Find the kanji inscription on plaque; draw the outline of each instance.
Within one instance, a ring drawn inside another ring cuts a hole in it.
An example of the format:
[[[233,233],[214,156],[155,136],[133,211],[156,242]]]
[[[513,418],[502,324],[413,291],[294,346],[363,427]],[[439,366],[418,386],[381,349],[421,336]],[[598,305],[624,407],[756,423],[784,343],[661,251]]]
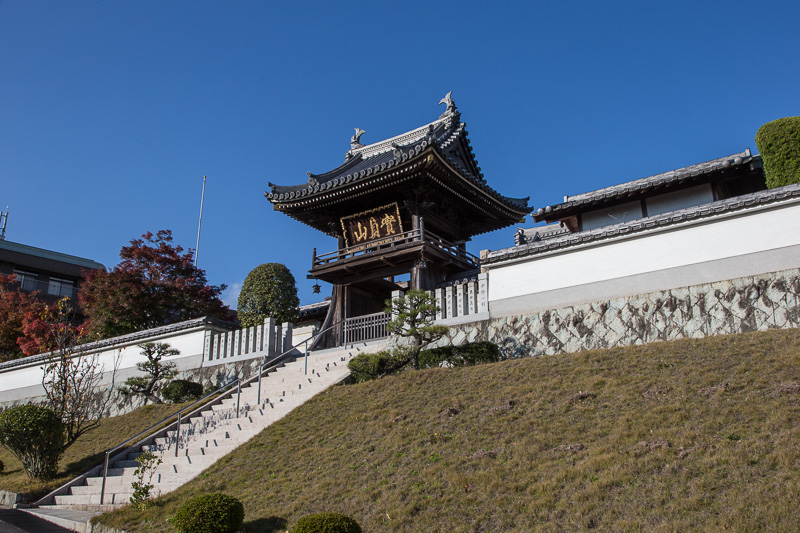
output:
[[[340,218],[340,222],[343,230],[346,246],[352,246],[363,244],[393,236],[403,232],[398,203],[390,204],[352,215]]]

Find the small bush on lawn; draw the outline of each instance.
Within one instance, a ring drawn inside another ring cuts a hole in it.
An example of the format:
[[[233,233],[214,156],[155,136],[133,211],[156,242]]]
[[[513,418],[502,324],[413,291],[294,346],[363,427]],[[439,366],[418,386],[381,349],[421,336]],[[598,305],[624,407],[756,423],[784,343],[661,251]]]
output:
[[[484,363],[497,362],[500,360],[500,355],[499,348],[496,344],[489,342],[484,341],[480,342],[470,343],[460,346],[448,346],[427,350],[423,350],[420,354],[420,368],[429,368],[442,366],[457,367],[471,366]]]
[[[800,183],[800,116],[777,119],[767,123],[760,127],[755,138],[756,144],[762,156],[766,178],[767,187],[772,188],[795,183]]]
[[[211,493],[192,498],[180,507],[175,515],[174,526],[180,533],[232,533],[241,528],[244,518],[244,509],[242,503],[235,498],[219,493]]]
[[[351,376],[356,383],[359,383],[374,379],[380,378],[397,372],[404,368],[410,361],[410,354],[408,349],[404,347],[400,347],[390,351],[383,351],[375,353],[365,353],[357,356],[350,360],[348,367],[351,372]]]
[[[5,445],[21,462],[25,471],[30,478],[50,479],[57,474],[59,461],[63,453],[66,440],[66,432],[63,422],[52,410],[34,405],[30,404],[10,408],[0,413],[0,444]]]
[[[187,380],[172,380],[162,391],[162,395],[164,399],[172,403],[181,403],[198,399],[203,396],[203,387],[201,384]]]
[[[2,474],[4,470],[4,464],[1,459],[0,462],[0,474]]]
[[[355,520],[345,515],[334,513],[317,513],[301,518],[289,533],[362,533],[362,529]]]

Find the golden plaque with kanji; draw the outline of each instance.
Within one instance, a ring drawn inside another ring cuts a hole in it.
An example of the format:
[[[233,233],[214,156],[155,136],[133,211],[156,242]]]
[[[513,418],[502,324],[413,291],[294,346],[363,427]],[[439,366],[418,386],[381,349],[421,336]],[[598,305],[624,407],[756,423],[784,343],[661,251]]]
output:
[[[342,227],[346,245],[348,247],[384,239],[403,232],[398,203],[390,204],[352,215],[340,218],[340,223]]]

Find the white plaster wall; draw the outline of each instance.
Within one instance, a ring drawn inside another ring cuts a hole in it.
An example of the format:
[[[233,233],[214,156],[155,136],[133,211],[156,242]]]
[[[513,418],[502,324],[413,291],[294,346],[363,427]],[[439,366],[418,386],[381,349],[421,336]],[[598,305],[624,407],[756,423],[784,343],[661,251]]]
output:
[[[138,345],[147,342],[163,342],[178,350],[180,355],[169,357],[164,361],[174,362],[179,372],[194,371],[207,366],[215,366],[263,357],[265,353],[259,352],[211,361],[203,361],[205,337],[219,332],[200,327],[139,340],[105,348],[89,351],[85,357],[97,357],[98,370],[104,373],[100,385],[109,385],[113,377],[117,385],[123,382],[129,377],[141,375],[135,364],[146,361]],[[38,361],[24,365],[0,370],[0,403],[45,395],[42,385],[44,361]],[[311,337],[316,329],[312,326],[292,329],[292,346]],[[299,351],[304,353],[304,346],[300,345]],[[116,374],[112,373],[116,366]]]
[[[178,371],[197,368],[203,352],[205,328],[185,330],[165,336],[156,337],[91,351],[84,357],[96,357],[99,371],[103,372],[101,385],[110,384],[113,376],[117,384],[129,377],[140,374],[135,364],[146,360],[137,345],[146,342],[163,342],[180,351],[179,355],[168,357],[166,361],[175,362]],[[44,362],[38,361],[22,366],[0,370],[0,402],[11,401],[26,397],[43,395],[42,383]],[[116,365],[116,376],[112,375]]]
[[[581,215],[581,224],[582,230],[589,230],[642,218],[642,213],[641,204],[638,200],[620,205],[585,213]]]
[[[300,343],[305,341],[311,339],[315,333],[317,328],[313,325],[304,326],[302,327],[292,329],[292,346],[297,346],[297,348],[301,353],[305,353],[305,345],[300,345]]]
[[[661,194],[645,200],[648,217],[677,210],[708,203],[714,201],[712,189],[710,184],[706,184],[666,194]]]
[[[692,223],[687,223],[661,231],[655,230],[642,235],[615,237],[562,251],[542,254],[508,262],[488,265],[490,312],[492,302],[571,287],[689,266],[773,250],[792,249],[800,244],[800,202],[792,202],[745,212],[733,213]],[[755,264],[752,274],[776,270],[767,264]],[[800,266],[800,255],[795,263]],[[683,280],[682,285],[691,285]]]

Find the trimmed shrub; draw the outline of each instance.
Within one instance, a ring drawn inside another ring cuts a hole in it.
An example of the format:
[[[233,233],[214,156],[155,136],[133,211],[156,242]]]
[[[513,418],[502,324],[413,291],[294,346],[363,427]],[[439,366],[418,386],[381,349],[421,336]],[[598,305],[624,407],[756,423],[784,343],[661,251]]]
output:
[[[21,462],[25,471],[30,478],[52,478],[57,474],[59,461],[63,453],[66,440],[66,431],[63,422],[51,409],[29,404],[10,408],[0,413],[0,444],[5,445]]]
[[[203,385],[189,380],[172,380],[162,391],[162,397],[166,400],[172,403],[181,403],[198,399],[203,396]]]
[[[298,316],[299,299],[297,295],[296,282],[291,272],[285,265],[278,263],[265,263],[252,270],[244,280],[238,300],[237,312],[240,325],[245,328],[261,324],[267,316],[275,319],[277,323],[294,322]]]
[[[2,474],[4,470],[4,464],[1,459],[0,462],[0,474]]]
[[[221,493],[212,493],[195,497],[183,504],[178,510],[174,519],[174,526],[180,533],[232,533],[241,528],[244,518],[244,509],[242,503],[235,498]]]
[[[425,350],[420,353],[420,368],[429,368],[442,366],[455,367],[473,366],[474,365],[500,361],[500,356],[499,347],[493,343],[485,341],[470,343],[460,346],[449,346]]]
[[[800,116],[777,119],[761,126],[756,134],[755,141],[763,160],[767,186],[769,189],[789,184],[800,183]]]
[[[289,533],[362,533],[362,529],[355,520],[345,515],[336,513],[317,513],[301,518]]]
[[[404,348],[397,348],[392,351],[384,351],[373,353],[364,353],[357,356],[350,360],[348,367],[351,372],[351,376],[356,383],[359,383],[374,379],[380,378],[397,372],[404,368],[410,361],[410,354],[408,349]]]

